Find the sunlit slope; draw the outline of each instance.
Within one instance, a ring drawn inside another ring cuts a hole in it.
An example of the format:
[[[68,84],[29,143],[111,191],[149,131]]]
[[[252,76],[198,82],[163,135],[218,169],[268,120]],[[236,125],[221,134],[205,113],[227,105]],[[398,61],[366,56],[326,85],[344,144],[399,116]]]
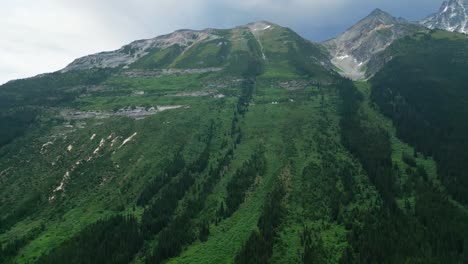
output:
[[[117,51],[78,59],[65,71],[8,83],[0,88],[2,140],[0,144],[0,211],[0,263],[351,263],[462,262],[466,259],[467,210],[446,191],[438,160],[400,140],[400,128],[379,112],[374,102],[379,103],[377,77],[370,84],[350,82],[329,69],[328,54],[321,47],[304,39],[289,29],[267,22],[258,22],[232,29],[195,31],[183,30],[151,40],[136,42]]]
[[[182,245],[192,244],[202,224],[212,227],[214,219],[205,213],[216,196],[216,208],[226,198],[221,195],[233,176],[257,151],[266,159],[282,160],[266,144],[272,144],[274,117],[255,117],[263,122],[258,132],[244,132],[245,116],[255,104],[266,106],[265,110],[282,109],[281,104],[302,104],[302,96],[317,93],[319,82],[333,78],[319,63],[321,52],[315,45],[301,38],[288,29],[264,22],[228,30],[215,30],[221,39],[197,43],[180,50],[176,44],[163,50],[154,50],[127,67],[108,69],[87,69],[50,74],[7,84],[1,90],[5,120],[11,120],[13,125],[3,123],[5,128],[16,129],[22,133],[10,133],[1,150],[1,210],[8,213],[2,215],[1,222],[5,261],[32,261],[52,250],[50,258],[60,259],[67,246],[73,238],[87,232],[86,226],[104,218],[104,223],[87,228],[109,228],[105,221],[113,221],[129,227],[129,232],[121,234],[147,241],[151,246],[136,249],[109,261],[127,261],[135,255],[137,259],[164,258],[175,256],[176,252],[158,256],[163,235],[185,214],[189,214],[186,224],[192,235],[184,239]],[[251,178],[232,191],[229,205],[233,215],[257,180]],[[297,63],[299,50],[305,46],[308,50],[308,56],[300,68]],[[136,221],[145,237],[132,233],[132,221]],[[261,209],[257,207],[257,216],[244,216],[254,228]],[[271,183],[260,194],[257,206],[262,205]],[[265,142],[259,141],[255,133],[265,134]],[[262,92],[258,91],[257,78],[262,78]],[[233,255],[242,244],[240,240],[232,249]],[[127,215],[130,219],[118,219],[114,215]],[[194,202],[200,203],[199,208],[186,205]],[[302,67],[315,67],[318,71],[306,70]],[[285,76],[277,70],[280,64]],[[265,179],[274,179],[271,172]],[[23,115],[28,117],[24,122],[20,122]],[[252,229],[247,227],[245,234],[249,234]],[[288,58],[291,53],[297,55],[292,59]],[[287,42],[289,35],[295,38]]]

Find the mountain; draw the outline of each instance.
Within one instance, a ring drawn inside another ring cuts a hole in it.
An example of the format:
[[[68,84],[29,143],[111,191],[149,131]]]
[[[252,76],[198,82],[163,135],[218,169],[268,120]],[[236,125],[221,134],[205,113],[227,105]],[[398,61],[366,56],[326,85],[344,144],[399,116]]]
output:
[[[395,42],[381,56],[393,57],[371,81],[374,88],[372,95],[384,113],[393,119],[402,139],[413,144],[419,150],[427,155],[431,155],[438,163],[442,178],[447,188],[456,199],[468,203],[464,194],[468,188],[468,176],[464,167],[454,165],[468,158],[464,150],[467,146],[464,141],[458,141],[468,132],[468,128],[462,120],[467,119],[468,107],[465,102],[468,97],[468,92],[465,84],[468,80],[464,73],[468,70],[466,59],[468,55],[468,39],[467,35],[444,32],[438,29],[429,35],[422,34]]]
[[[118,50],[80,58],[61,71],[0,85],[0,259],[0,263],[434,263],[465,263],[468,258],[468,158],[466,154],[468,129],[467,78],[468,39],[466,35],[439,30],[429,31],[377,10],[347,32],[326,44],[309,42],[287,27],[263,21],[228,29],[182,30],[149,40],[136,41]],[[336,72],[330,61],[340,50],[371,65],[375,72],[369,79],[354,82]]]
[[[285,190],[297,197],[303,187],[315,185],[310,176],[304,181],[296,170],[311,163],[315,158],[298,159],[298,164],[291,163],[295,156],[306,156],[319,146],[307,139],[311,135],[338,143],[337,136],[338,125],[335,74],[327,69],[328,54],[321,46],[304,39],[291,30],[269,22],[257,22],[231,29],[194,31],[184,30],[150,40],[137,41],[116,51],[93,55],[77,60],[62,71],[29,79],[10,82],[0,87],[0,208],[0,225],[0,263],[30,262],[47,263],[120,263],[137,262],[158,263],[177,257],[176,261],[199,263],[233,261],[256,228],[259,218],[274,220],[267,224],[270,231],[276,228],[281,205],[286,198]],[[342,145],[337,145],[335,151],[354,164]],[[286,261],[300,257],[295,250],[281,257]],[[295,214],[294,226],[303,224],[298,210]],[[295,239],[288,242],[292,248],[300,248]],[[298,199],[293,207],[300,208],[306,205]],[[270,204],[274,205],[275,211],[262,208]],[[337,241],[346,238],[341,230]],[[330,170],[322,179],[336,174]],[[292,174],[299,181],[292,184]],[[328,204],[330,198],[324,197],[322,201]],[[329,129],[329,136],[320,134]],[[321,107],[326,101],[331,107]],[[270,250],[259,253],[268,256]],[[308,214],[315,214],[310,206]]]
[[[422,27],[400,18],[396,18],[379,9],[375,9],[373,12],[343,33],[335,38],[324,42],[323,44],[329,51],[332,58],[331,61],[342,75],[355,80],[362,79],[369,77],[368,71],[373,72],[379,69],[368,69],[367,64],[376,54],[384,50],[395,40],[422,30]]]
[[[429,16],[425,19],[420,22],[423,25],[431,29],[441,29],[453,32],[465,33],[466,35],[468,32],[468,0],[451,0],[449,1],[444,1],[438,13],[436,13]]]
[[[325,51],[320,51],[318,45],[306,41],[290,30],[266,21],[261,21],[229,30],[208,29],[199,31],[189,30],[180,30],[170,34],[146,40],[136,41],[123,47],[118,50],[96,54],[77,59],[61,71],[66,72],[73,70],[83,70],[101,68],[113,68],[136,69],[169,67],[178,68],[188,67],[195,68],[217,67],[232,63],[242,53],[249,52],[263,60],[269,60],[268,53],[274,51],[274,47],[268,47],[268,41],[279,41],[282,37],[283,41],[282,46],[295,45],[307,45],[316,49],[311,57],[313,62],[324,65],[328,63]],[[276,58],[270,58],[271,62]]]
[[[136,41],[130,44],[125,46],[118,50],[109,52],[105,52],[77,59],[61,71],[66,72],[72,70],[81,70],[93,68],[115,68],[121,66],[127,66],[135,62],[146,55],[155,50],[163,50],[176,45],[183,51],[191,46],[201,43],[213,41],[219,38],[219,36],[210,33],[210,30],[201,31],[185,30],[179,30],[179,31],[152,39]]]

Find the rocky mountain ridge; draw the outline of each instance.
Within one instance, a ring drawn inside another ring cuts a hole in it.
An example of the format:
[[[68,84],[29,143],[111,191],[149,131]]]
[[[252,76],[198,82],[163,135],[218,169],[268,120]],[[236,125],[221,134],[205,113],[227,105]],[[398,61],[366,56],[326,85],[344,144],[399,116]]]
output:
[[[451,0],[449,1],[444,1],[441,7],[438,12],[431,15],[426,18],[419,23],[430,29],[441,29],[453,32],[457,32],[461,33],[468,34],[468,0]]]
[[[393,41],[410,34],[414,33],[423,29],[422,27],[401,18],[396,18],[385,12],[376,8],[373,12],[340,35],[333,39],[323,42],[323,45],[329,50],[331,57],[331,61],[343,76],[356,80],[368,77],[366,73],[367,69],[366,67],[369,61],[378,53],[386,49]]]
[[[64,72],[72,70],[80,70],[94,68],[116,68],[122,66],[127,66],[135,62],[149,53],[150,50],[155,49],[164,49],[174,45],[178,45],[184,49],[188,48],[195,43],[198,43],[211,40],[218,38],[219,37],[211,33],[209,29],[200,31],[188,30],[179,30],[169,34],[150,39],[136,41],[124,46],[116,51],[104,52],[76,59],[76,60],[61,71]]]
[[[218,39],[222,37],[219,33],[220,30],[208,28],[210,29],[198,30],[182,29],[169,34],[164,35],[149,39],[135,41],[115,51],[103,52],[79,58],[78,58],[60,72],[67,72],[73,70],[82,70],[94,68],[110,68],[127,67],[147,55],[151,52],[157,50],[163,50],[176,45],[182,49],[182,52],[189,49],[197,44],[207,42]],[[238,28],[245,28],[251,31],[257,38],[262,31],[274,29],[275,24],[265,21],[260,21],[237,27]]]
[[[0,263],[122,263],[466,263],[468,258],[468,127],[465,122],[468,118],[468,63],[468,35],[439,30],[431,30],[392,16],[378,9],[343,34],[320,45],[307,40],[288,28],[262,21],[230,29],[182,30],[153,39],[134,42],[116,51],[98,54],[79,59],[62,71],[0,85],[0,255]],[[358,75],[347,75],[336,62],[350,60],[349,71]],[[337,74],[369,80],[356,82]]]
[[[397,18],[377,8],[343,33],[332,39],[319,43],[328,54],[330,61],[317,60],[329,69],[334,67],[337,72],[343,76],[355,80],[367,79],[379,70],[376,65],[382,66],[382,63],[368,63],[379,53],[383,51],[396,40],[405,36],[430,29],[442,29],[464,33],[468,33],[468,15],[466,10],[468,6],[468,0],[450,0],[443,3],[439,11],[418,23],[411,22],[402,18]],[[224,38],[218,29],[193,30],[185,29],[151,39],[135,41],[115,51],[98,53],[77,59],[60,72],[67,72],[71,70],[82,70],[94,68],[116,68],[121,67],[126,68],[152,52],[176,46],[181,50],[182,54],[186,51],[200,43],[207,43],[214,40]],[[280,26],[267,21],[259,21],[234,28],[233,30],[242,29],[250,31],[257,41],[259,46],[262,59],[267,59],[260,37],[264,33]]]

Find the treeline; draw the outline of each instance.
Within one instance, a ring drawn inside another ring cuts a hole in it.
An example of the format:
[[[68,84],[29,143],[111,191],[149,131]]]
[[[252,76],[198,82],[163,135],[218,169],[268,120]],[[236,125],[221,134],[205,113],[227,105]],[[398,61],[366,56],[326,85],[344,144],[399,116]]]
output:
[[[146,263],[160,263],[169,258],[178,255],[182,250],[184,246],[192,242],[196,238],[192,220],[204,206],[207,195],[211,193],[211,189],[220,176],[217,171],[210,167],[206,180],[204,181],[203,190],[199,190],[199,185],[195,186],[196,190],[193,197],[189,198],[183,206],[182,212],[177,215],[173,215],[181,200],[190,188],[194,185],[196,178],[200,176],[208,167],[210,158],[211,142],[214,135],[215,126],[212,121],[207,135],[205,148],[199,156],[189,167],[182,170],[177,181],[173,181],[164,188],[153,204],[144,211],[142,226],[152,235],[146,238],[148,239],[159,233],[157,240],[156,246],[146,259]],[[229,162],[225,155],[225,159],[217,160],[221,162]],[[228,152],[231,156],[233,152]]]
[[[375,214],[366,215],[364,225],[354,224],[348,237],[349,242],[353,249],[348,251],[343,257],[343,263],[467,263],[468,257],[468,247],[467,243],[468,233],[468,216],[451,202],[448,197],[442,194],[435,188],[423,182],[417,189],[414,213],[408,214],[399,209],[392,212],[383,208]]]
[[[23,107],[21,108],[12,109],[5,111],[4,109],[0,114],[0,147],[1,147],[9,143],[16,138],[22,136],[31,125],[33,125],[40,110],[30,107]]]
[[[305,264],[322,263],[327,263],[327,255],[324,248],[324,243],[322,238],[319,233],[314,231],[310,228],[304,225],[303,230],[301,237],[301,245],[303,248],[302,262]]]
[[[370,214],[362,216],[355,216],[356,220],[365,219],[362,224],[351,219],[346,224],[351,231],[348,240],[352,250],[348,250],[341,261],[345,263],[394,263],[395,260],[399,259],[397,255],[404,255],[399,250],[403,242],[407,244],[414,242],[404,237],[414,231],[404,214],[399,211],[395,201],[392,163],[391,158],[391,148],[388,135],[363,112],[361,106],[363,98],[352,82],[344,79],[340,85],[340,94],[343,101],[341,110],[342,118],[340,125],[341,126],[342,140],[346,148],[360,161],[370,180],[379,192],[384,203],[377,215]],[[413,251],[405,257],[413,256]]]
[[[253,263],[251,264],[270,263],[270,259],[273,253],[273,246],[277,238],[278,230],[280,224],[283,218],[285,211],[283,198],[284,199],[286,192],[283,182],[279,179],[276,179],[273,189],[266,201],[264,205],[262,213],[257,224],[258,230],[253,231],[246,242],[241,249],[235,259],[235,263],[242,264]]]
[[[254,90],[255,88],[255,80],[252,78],[248,78],[243,81],[242,85],[241,94],[238,100],[237,107],[237,114],[244,116],[248,109],[249,104],[252,99]]]
[[[33,214],[36,209],[44,200],[39,192],[35,191],[30,193],[30,197],[20,202],[18,206],[9,212],[5,212],[0,219],[0,233],[4,232],[10,228],[15,224],[21,220]]]
[[[26,106],[57,106],[63,103],[72,101],[84,91],[83,89],[75,89],[79,86],[94,85],[99,84],[108,78],[113,71],[109,69],[97,69],[95,70],[72,71],[65,73],[61,73],[57,72],[37,77],[9,82],[1,86],[0,91],[0,105],[3,109],[8,108]]]
[[[185,246],[191,243],[198,238],[202,241],[205,241],[209,235],[210,224],[206,220],[198,224],[193,220],[204,207],[207,197],[212,191],[215,185],[223,175],[226,167],[230,162],[233,156],[232,149],[229,149],[223,157],[216,160],[216,167],[210,166],[206,179],[201,184],[197,185],[197,189],[196,192],[192,198],[188,199],[181,214],[175,217],[173,221],[159,234],[156,247],[146,261],[148,263],[160,263],[169,258],[179,255],[183,248]],[[196,231],[198,227],[198,237]]]
[[[155,239],[153,248],[145,248],[142,252],[145,263],[161,263],[170,258],[179,255],[185,247],[197,239],[204,241],[209,237],[210,221],[206,220],[196,220],[197,216],[205,206],[206,199],[216,184],[225,172],[233,157],[234,150],[241,140],[240,120],[248,110],[249,103],[253,95],[256,80],[246,73],[242,88],[232,122],[231,144],[225,143],[221,148],[221,157],[210,162],[212,147],[211,142],[216,128],[212,121],[203,141],[207,145],[193,162],[187,162],[183,157],[181,148],[160,172],[155,172],[154,179],[143,190],[137,200],[137,205],[145,207],[140,224],[135,225],[139,235],[139,243],[135,243],[136,250],[127,251],[124,256],[130,259],[142,248],[143,243]],[[94,232],[100,236],[106,238],[106,234],[99,234],[104,230],[109,237],[113,232],[113,227],[104,225],[110,220],[103,220],[85,229],[75,238],[64,242],[61,246],[42,258],[46,262],[57,263],[69,257],[72,261],[78,253],[70,251],[72,247],[90,249],[84,244],[87,236]],[[106,248],[108,253],[113,252],[117,255],[125,251],[104,240],[103,244],[109,244]],[[265,161],[262,152],[262,159],[255,157],[256,169],[264,170]],[[125,257],[116,259],[112,259],[108,262],[118,263]],[[91,239],[90,246],[96,244]],[[200,177],[206,173],[206,177]],[[248,165],[252,167],[254,163]],[[179,207],[181,211],[176,211]],[[79,250],[80,254],[85,254]],[[189,190],[193,190],[188,194]]]
[[[130,262],[143,244],[143,235],[139,227],[137,220],[132,216],[115,216],[101,220],[87,227],[71,239],[66,241],[56,248],[51,250],[48,254],[43,256],[38,259],[38,263],[46,263],[48,264],[59,263],[119,263],[126,264]]]
[[[92,70],[88,71],[76,71],[65,73],[53,73],[38,77],[20,80],[12,81],[0,86],[0,147],[4,146],[16,138],[24,134],[34,123],[37,117],[41,112],[42,107],[55,107],[70,102],[83,93],[85,88],[75,88],[81,85],[95,85],[100,83],[110,76],[110,70]]]
[[[311,162],[302,170],[301,197],[301,205],[303,209],[304,218],[305,217],[311,220],[316,220],[320,219],[332,222],[339,219],[342,209],[352,198],[353,193],[352,186],[348,186],[344,184],[344,191],[337,188],[340,179],[339,176],[344,177],[353,176],[348,174],[344,174],[347,168],[346,165],[342,168],[337,163],[336,157],[329,153],[322,153],[321,159],[321,163]],[[345,180],[348,181],[347,177]]]
[[[206,178],[201,183],[197,185],[196,191],[193,196],[186,201],[183,211],[172,220],[160,233],[157,239],[157,245],[153,250],[151,254],[146,260],[147,263],[160,263],[169,258],[179,255],[185,246],[197,239],[204,241],[209,237],[210,222],[206,220],[197,223],[193,220],[204,207],[207,198],[218,181],[225,172],[233,157],[234,150],[240,142],[242,138],[242,133],[239,122],[248,110],[249,103],[252,98],[255,85],[255,80],[251,77],[243,81],[241,94],[238,100],[237,106],[231,124],[231,132],[230,134],[232,142],[231,147],[228,148],[222,158],[218,158],[209,169]],[[258,154],[254,154],[256,162],[259,162],[258,166],[264,166],[264,156],[262,161],[257,158]],[[225,218],[224,209],[222,209],[223,214],[216,216],[215,223],[219,221],[219,218]],[[227,144],[223,144],[222,148],[227,147]]]
[[[312,44],[301,37],[296,33],[292,31],[288,31],[284,36],[288,39],[294,39],[294,42],[286,43],[288,50],[287,55],[287,59],[289,63],[295,70],[299,75],[311,77],[326,76],[330,74],[318,61],[324,60],[326,56],[319,45]],[[316,58],[316,60],[308,60],[303,58]]]
[[[229,50],[230,57],[226,66],[225,69],[226,74],[238,75],[242,75],[242,77],[247,78],[258,76],[262,73],[264,68],[261,48],[258,42],[253,34],[249,33],[242,36],[246,38],[247,42],[246,42],[248,50]]]
[[[189,188],[194,185],[196,177],[207,169],[210,156],[210,149],[214,126],[211,124],[205,139],[206,146],[195,160],[179,169],[178,165],[186,164],[182,157],[181,151],[175,154],[173,161],[164,169],[164,175],[168,176],[179,171],[170,181],[158,190],[148,191],[140,196],[142,203],[149,203],[143,212],[141,224],[133,217],[126,217],[118,216],[98,221],[83,230],[75,237],[64,242],[60,246],[41,258],[39,263],[129,263],[143,246],[144,241],[149,241],[156,237],[157,241],[156,248],[150,256],[146,256],[148,263],[160,263],[164,260],[179,253],[184,245],[193,241],[195,229],[191,220],[203,207],[204,201],[220,174],[221,169],[210,167],[210,172],[213,176],[213,180],[208,179],[198,197],[189,200],[187,205],[180,215],[175,215],[179,202],[185,195]],[[232,151],[228,151],[225,157],[218,160],[224,164],[218,166],[223,168],[232,155]]]
[[[242,131],[240,126],[240,122],[247,112],[250,102],[252,99],[255,87],[255,83],[256,83],[254,78],[248,78],[243,81],[242,86],[241,93],[239,97],[231,124],[231,128],[230,133],[234,148],[241,142],[242,138]]]
[[[342,134],[345,145],[360,161],[372,182],[376,187],[384,202],[379,210],[362,215],[355,215],[354,219],[363,219],[362,223],[348,219],[346,225],[351,232],[348,237],[350,247],[345,252],[342,259],[343,263],[465,263],[468,255],[467,247],[468,235],[468,215],[453,204],[448,197],[438,187],[434,187],[432,182],[428,181],[427,173],[423,167],[417,165],[413,157],[407,154],[402,158],[406,164],[410,185],[408,192],[415,196],[415,202],[413,206],[407,201],[404,210],[395,204],[399,195],[398,191],[394,188],[396,175],[399,169],[396,165],[392,165],[391,154],[391,146],[385,131],[377,126],[367,125],[373,122],[378,122],[367,115],[359,109],[361,99],[357,91],[352,84],[345,82],[341,89],[343,104]]]
[[[468,263],[468,214],[455,205],[446,194],[443,194],[435,187],[424,185],[419,187],[416,199],[415,214],[421,224],[424,228],[426,239],[431,246],[430,250],[426,249],[426,254],[439,263]]]
[[[159,193],[159,191],[177,175],[178,175],[185,166],[185,161],[182,154],[183,148],[179,149],[174,156],[168,164],[164,166],[163,170],[158,171],[158,175],[153,178],[150,183],[144,186],[142,191],[140,195],[137,200],[137,206],[144,206],[148,204],[151,199]]]
[[[42,225],[36,228],[35,228],[28,232],[25,236],[20,238],[16,238],[2,246],[0,243],[0,263],[7,263],[11,262],[14,257],[18,254],[19,250],[29,243],[30,241],[34,239],[43,231],[45,227]]]
[[[260,147],[252,154],[249,160],[245,162],[236,172],[231,179],[227,185],[227,196],[225,202],[225,208],[222,204],[218,214],[226,218],[231,216],[239,207],[243,202],[245,198],[246,193],[251,185],[254,183],[256,177],[264,174],[266,170],[266,160],[264,154],[264,149]]]
[[[394,121],[399,137],[415,146],[418,151],[434,158],[438,164],[438,173],[442,178],[443,182],[455,199],[467,205],[468,201],[468,144],[467,136],[468,132],[468,105],[466,101],[468,94],[466,87],[468,66],[464,61],[468,53],[466,42],[446,39],[433,39],[429,36],[418,41],[409,39],[405,41],[407,51],[400,57],[393,60],[380,72],[372,80],[372,100],[377,103],[383,113]]]
[[[181,170],[178,176],[174,179],[162,189],[157,197],[144,211],[142,218],[142,227],[147,238],[149,238],[157,234],[168,225],[171,220],[179,202],[183,197],[187,191],[195,182],[195,177],[205,170],[209,161],[209,152],[212,135],[210,135],[208,142],[202,152],[197,159],[188,166]]]
[[[198,238],[199,240],[204,241],[209,237],[210,222],[205,220],[198,224],[193,220],[204,207],[207,197],[212,191],[215,185],[224,174],[233,157],[234,150],[241,140],[242,134],[239,123],[246,111],[253,92],[255,82],[251,80],[246,80],[243,84],[242,94],[239,99],[231,124],[231,137],[232,143],[231,147],[227,149],[224,155],[216,160],[209,168],[206,179],[201,184],[197,185],[197,190],[193,197],[187,201],[181,214],[175,217],[173,221],[160,233],[157,239],[157,245],[151,254],[146,260],[147,263],[160,263],[169,258],[179,255],[184,246],[188,245]],[[216,216],[215,224],[219,221],[219,216]],[[227,147],[224,143],[222,148]],[[198,227],[198,234],[196,231]]]
[[[348,80],[342,80],[340,87],[341,96],[343,100],[341,112],[342,116],[341,122],[342,140],[344,144],[352,154],[359,158],[371,181],[374,184],[381,195],[384,202],[391,208],[395,208],[394,197],[394,189],[395,181],[393,173],[393,166],[391,158],[391,152],[392,152],[389,134],[384,128],[380,127],[376,120],[372,120],[361,110],[360,106],[363,101],[363,97],[357,90],[352,82]]]

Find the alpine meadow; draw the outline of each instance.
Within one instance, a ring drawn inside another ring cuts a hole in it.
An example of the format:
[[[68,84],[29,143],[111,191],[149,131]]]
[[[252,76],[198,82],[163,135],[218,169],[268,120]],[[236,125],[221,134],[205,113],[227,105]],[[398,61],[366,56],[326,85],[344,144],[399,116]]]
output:
[[[336,38],[321,42],[311,42],[288,28],[271,22],[261,21],[228,29],[182,30],[150,39],[135,41],[117,50],[79,58],[60,71],[8,82],[0,87],[0,263],[216,263],[468,263],[468,34],[468,0],[451,0],[444,3],[439,11],[418,22],[396,18],[378,8]]]

